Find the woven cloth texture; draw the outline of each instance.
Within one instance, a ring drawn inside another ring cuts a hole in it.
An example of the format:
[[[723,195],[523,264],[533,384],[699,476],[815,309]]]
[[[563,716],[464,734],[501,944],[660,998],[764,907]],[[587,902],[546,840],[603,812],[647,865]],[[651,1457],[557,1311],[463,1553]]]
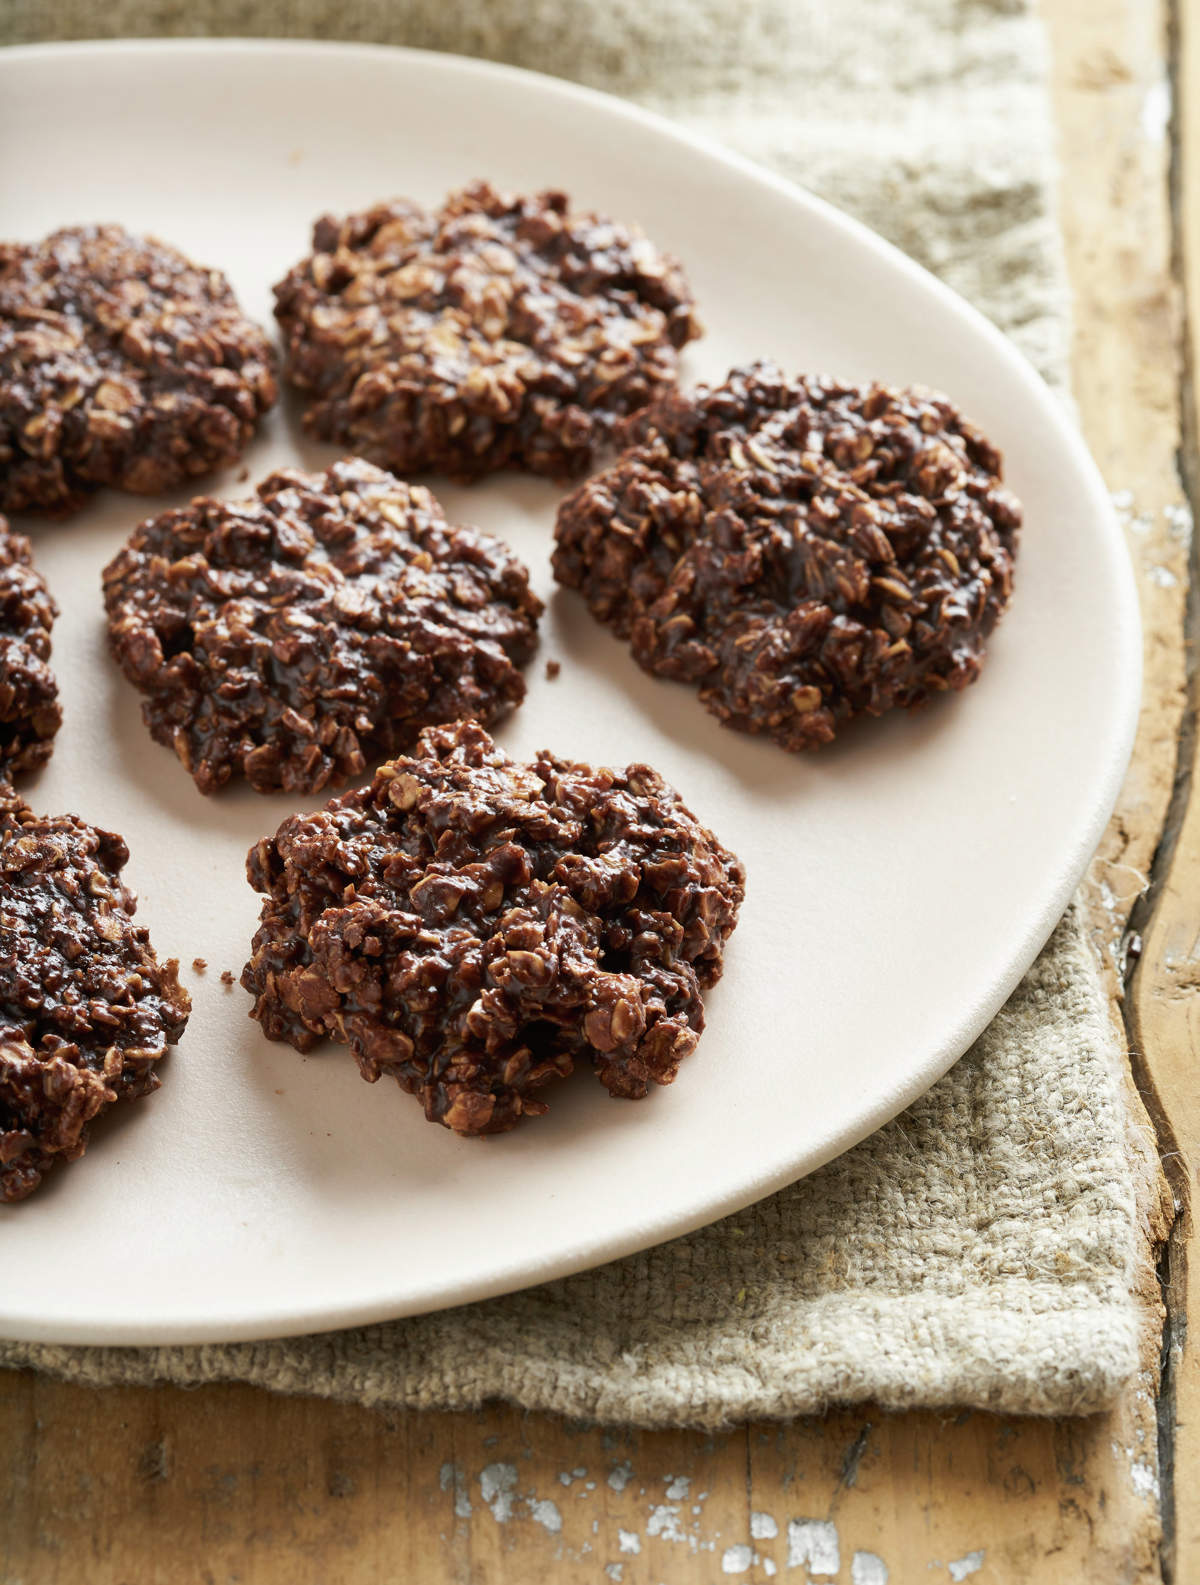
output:
[[[274,1342],[147,1349],[0,1344],[0,1360],[95,1384],[238,1380],[385,1406],[473,1406],[493,1397],[594,1421],[715,1427],[753,1416],[784,1417],[861,1399],[892,1407],[956,1405],[1052,1414],[1093,1411],[1107,1403],[1136,1369],[1139,1308],[1130,1290],[1139,1237],[1137,1182],[1146,1168],[1145,1144],[1131,1136],[1120,1067],[1091,948],[1074,908],[993,1024],[946,1078],[891,1125],[810,1178],[737,1215],[633,1258],[497,1300],[384,1325]],[[108,0],[10,0],[0,11],[0,43],[142,34],[298,36],[405,44],[477,55],[547,71],[638,100],[800,181],[867,222],[976,303],[1016,340],[1054,385],[1065,388],[1067,338],[1064,275],[1053,207],[1053,168],[1042,37],[1024,0],[655,0]]]

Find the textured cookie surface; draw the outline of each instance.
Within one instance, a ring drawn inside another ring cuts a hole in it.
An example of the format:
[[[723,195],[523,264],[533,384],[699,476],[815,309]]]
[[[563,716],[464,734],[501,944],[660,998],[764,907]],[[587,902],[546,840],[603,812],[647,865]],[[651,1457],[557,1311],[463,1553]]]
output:
[[[1009,600],[1020,520],[1019,504],[1002,486],[1000,454],[947,400],[931,392],[843,384],[820,376],[788,380],[770,364],[734,370],[722,386],[673,395],[624,426],[626,449],[612,466],[584,483],[559,507],[553,562],[558,581],[583,593],[593,614],[629,640],[636,660],[651,672],[697,685],[704,704],[727,725],[769,735],[791,751],[822,745],[850,718],[921,703],[937,692],[968,686],[981,670],[985,641]]]
[[[313,814],[293,816],[248,856],[248,879],[267,898],[242,983],[255,995],[254,1013],[268,1035],[305,1050],[326,1034],[349,1044],[369,1081],[387,1073],[420,1098],[427,1117],[463,1134],[497,1132],[546,1109],[541,1089],[588,1060],[613,1096],[642,1097],[652,1083],[667,1084],[696,1044],[703,1026],[702,989],[716,982],[743,895],[743,868],[651,768],[597,769],[542,753],[531,763],[515,763],[474,723],[426,730],[413,755],[380,767],[373,781]]]
[[[111,644],[124,673],[148,696],[143,713],[154,738],[172,746],[202,791],[211,792],[237,773],[259,791],[314,792],[412,744],[423,725],[468,717],[490,722],[520,702],[525,692],[520,669],[535,649],[541,603],[529,588],[527,571],[504,543],[475,529],[449,525],[433,495],[353,458],[315,476],[287,469],[267,477],[250,501],[235,503],[203,498],[144,522],[103,574]]]
[[[479,182],[453,195],[435,212],[406,201],[388,202],[342,220],[324,217],[314,227],[313,250],[276,288],[277,315],[285,335],[288,377],[312,400],[304,420],[312,432],[405,474],[428,469],[468,480],[507,466],[557,477],[575,476],[587,468],[619,419],[659,397],[675,383],[678,349],[699,333],[689,288],[676,261],[658,252],[637,230],[594,215],[571,213],[561,192],[513,198]]]
[[[0,244],[0,511],[73,510],[98,486],[109,485],[140,493],[159,493],[235,460],[250,439],[260,415],[276,401],[274,357],[263,330],[244,317],[223,274],[192,264],[173,248],[111,226],[64,228],[36,244]]]
[[[59,611],[40,573],[33,567],[29,540],[10,531],[6,520],[0,515],[0,780],[36,769],[49,758],[62,718],[56,679],[49,665],[51,629]]]
[[[8,792],[0,794],[0,1200],[16,1201],[32,1193],[54,1162],[75,1160],[86,1148],[89,1125],[99,1112],[119,1101],[142,1097],[159,1086],[155,1064],[182,1034],[191,1005],[178,983],[176,961],[158,963],[145,929],[133,925],[134,899],[119,877],[129,853],[121,838],[69,816],[42,818]]]

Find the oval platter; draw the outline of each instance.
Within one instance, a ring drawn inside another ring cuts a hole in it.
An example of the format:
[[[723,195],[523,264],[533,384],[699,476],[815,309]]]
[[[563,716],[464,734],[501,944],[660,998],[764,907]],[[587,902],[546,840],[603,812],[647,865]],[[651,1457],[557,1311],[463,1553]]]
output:
[[[271,286],[306,249],[312,219],[402,193],[429,202],[478,175],[519,191],[563,187],[576,204],[637,222],[686,264],[708,334],[684,354],[683,381],[723,375],[733,362],[770,355],[787,368],[941,387],[999,444],[1027,517],[1013,601],[976,687],[913,716],[863,725],[829,750],[803,758],[722,729],[685,688],[649,677],[549,574],[551,531],[559,491],[543,481],[504,476],[467,489],[434,486],[452,518],[504,534],[527,563],[548,608],[524,706],[497,731],[506,750],[655,765],[748,867],[748,895],[700,1045],[674,1085],[637,1104],[614,1101],[585,1073],[555,1089],[548,1115],[501,1137],[465,1141],[429,1124],[393,1083],[366,1086],[343,1050],[298,1054],[263,1039],[236,984],[258,913],[243,873],[245,851],[295,804],[242,791],[202,799],[171,753],[148,740],[135,696],[106,654],[98,574],[137,519],[169,503],[102,494],[71,522],[27,525],[63,612],[54,637],[66,719],[52,763],[27,794],[41,810],[71,810],[128,838],[130,879],[159,953],[180,958],[196,1011],[154,1097],[97,1127],[89,1153],[0,1217],[0,1334],[49,1341],[144,1344],[246,1339],[350,1325],[462,1303],[597,1264],[707,1223],[808,1173],[889,1120],[947,1070],[992,1017],[1050,933],[1101,835],[1130,752],[1139,692],[1140,643],[1132,576],[1105,489],[1065,410],[1016,351],[981,316],[869,231],[798,189],[627,104],[559,82],[479,62],[391,49],[305,44],[195,42],[38,47],[0,52],[0,236],[31,240],[60,225],[104,220],[155,233],[229,275],[247,311],[271,324]],[[279,464],[326,465],[337,453],[308,441],[285,401],[245,459],[252,481]],[[231,497],[249,489],[234,469],[205,485]]]

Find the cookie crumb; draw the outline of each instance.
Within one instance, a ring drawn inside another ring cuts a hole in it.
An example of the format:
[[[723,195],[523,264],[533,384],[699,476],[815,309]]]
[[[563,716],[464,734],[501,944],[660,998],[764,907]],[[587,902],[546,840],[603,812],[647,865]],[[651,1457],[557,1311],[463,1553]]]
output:
[[[192,961],[192,968],[195,973],[204,973],[208,967],[207,962],[203,957],[195,957]]]
[[[545,674],[548,680],[555,680],[561,673],[561,665],[557,660],[551,659],[547,659],[545,666]]]
[[[234,974],[227,969],[221,972],[220,979],[222,984],[228,988],[232,987],[235,982]]]

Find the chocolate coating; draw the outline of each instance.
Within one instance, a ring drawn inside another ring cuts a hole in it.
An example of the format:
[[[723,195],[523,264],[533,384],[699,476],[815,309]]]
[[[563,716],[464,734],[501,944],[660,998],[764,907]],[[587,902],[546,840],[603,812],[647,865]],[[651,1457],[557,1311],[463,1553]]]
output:
[[[425,730],[413,755],[381,766],[371,783],[308,815],[294,815],[248,855],[248,879],[267,898],[242,983],[255,997],[253,1013],[268,1036],[306,1050],[325,1034],[350,1045],[365,1079],[389,1073],[421,1102],[427,1117],[463,1134],[492,1133],[546,1110],[541,1089],[587,1059],[612,1095],[636,1098],[671,1080],[703,1030],[702,989],[716,983],[745,888],[743,867],[651,768],[597,769],[542,753],[531,763],[514,763],[475,722]]]
[[[636,230],[595,215],[572,213],[562,192],[515,198],[480,182],[452,195],[434,212],[400,199],[339,220],[324,216],[314,227],[313,250],[276,288],[276,314],[285,335],[287,376],[311,400],[304,421],[309,431],[405,474],[430,469],[465,481],[507,466],[563,478],[585,471],[620,417],[658,398],[675,383],[678,349],[700,333],[689,288],[679,267]]]
[[[919,705],[938,692],[967,687],[980,673],[986,640],[1009,600],[1021,512],[1002,484],[1000,454],[948,401],[932,392],[852,385],[813,375],[788,380],[770,363],[734,370],[723,385],[671,396],[625,424],[621,457],[566,498],[558,512],[553,563],[557,580],[582,592],[593,614],[629,640],[636,661],[649,671],[696,685],[706,707],[728,726],[769,735],[790,751],[818,747],[853,717]]]
[[[154,495],[235,460],[250,440],[259,418],[276,400],[274,356],[263,330],[244,317],[223,274],[194,265],[172,247],[110,225],[64,228],[36,244],[0,244],[0,511],[75,510],[101,484]]]
[[[260,483],[254,500],[234,504],[205,497],[144,522],[103,574],[111,644],[125,675],[149,697],[142,710],[154,739],[172,746],[202,792],[211,792],[239,773],[258,791],[314,792],[412,744],[421,726],[458,718],[496,719],[521,701],[526,687],[519,670],[535,649],[541,603],[529,588],[527,571],[504,543],[473,528],[450,525],[432,494],[352,458],[316,476],[283,469]]]
[[[160,1085],[153,1066],[185,1030],[190,1000],[178,984],[176,960],[158,963],[146,930],[131,923],[136,900],[118,877],[129,856],[122,838],[70,816],[38,817],[8,790],[0,792],[0,1200],[17,1201],[31,1193],[56,1161],[77,1159],[85,1150],[90,1122],[108,1106],[148,1094]]]
[[[33,567],[29,540],[10,531],[5,519],[0,515],[0,778],[6,779],[37,768],[49,759],[62,718],[56,678],[48,663],[51,650],[51,629],[59,611],[40,573]]]

